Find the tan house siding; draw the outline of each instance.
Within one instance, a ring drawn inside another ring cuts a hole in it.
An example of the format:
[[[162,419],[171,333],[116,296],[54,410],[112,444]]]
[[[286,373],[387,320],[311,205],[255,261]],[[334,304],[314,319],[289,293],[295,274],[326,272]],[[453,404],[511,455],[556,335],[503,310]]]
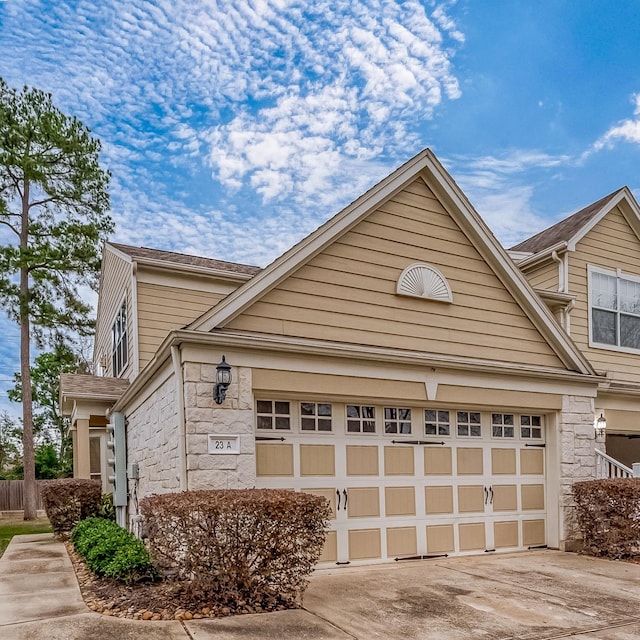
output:
[[[596,370],[610,372],[613,379],[637,381],[640,370],[640,357],[636,354],[613,350],[589,347],[588,288],[588,266],[593,266],[623,271],[640,277],[640,242],[619,209],[615,208],[607,215],[577,244],[575,253],[569,255],[569,291],[577,296],[576,303],[571,315],[571,336],[578,346],[589,359]]]
[[[229,323],[230,328],[434,353],[554,367],[562,367],[560,361],[489,266],[422,180],[418,179],[396,195],[239,316]],[[399,296],[395,294],[397,280],[404,269],[414,262],[423,262],[440,269],[453,290],[453,304]]]
[[[107,366],[101,370],[104,376],[114,376],[112,364],[112,329],[115,318],[121,307],[122,303],[126,301],[127,318],[128,354],[127,365],[119,377],[133,379],[134,320],[131,284],[131,264],[108,249],[105,252],[102,268],[102,272],[105,276],[101,283],[100,294],[100,303],[94,348],[94,363],[98,366],[102,365],[103,360]]]
[[[524,271],[525,275],[531,286],[537,289],[541,289],[551,291],[558,291],[559,282],[558,281],[558,264],[554,262],[545,263]]]
[[[142,282],[138,282],[137,288],[138,298],[138,332],[140,363],[141,369],[149,362],[165,337],[172,330],[183,327],[213,306],[223,297],[224,293],[215,293],[208,291],[199,291],[187,288]]]

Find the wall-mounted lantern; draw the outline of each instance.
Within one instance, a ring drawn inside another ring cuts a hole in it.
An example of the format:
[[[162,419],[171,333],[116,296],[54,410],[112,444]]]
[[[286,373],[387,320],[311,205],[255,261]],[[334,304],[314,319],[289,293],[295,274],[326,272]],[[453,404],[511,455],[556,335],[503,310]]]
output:
[[[601,412],[600,416],[594,420],[594,425],[596,436],[601,438],[605,437],[607,425],[606,420],[602,412]]]
[[[214,385],[213,394],[214,400],[216,404],[222,404],[226,397],[226,393],[232,380],[231,366],[227,363],[224,354],[222,360],[216,367],[216,384]]]

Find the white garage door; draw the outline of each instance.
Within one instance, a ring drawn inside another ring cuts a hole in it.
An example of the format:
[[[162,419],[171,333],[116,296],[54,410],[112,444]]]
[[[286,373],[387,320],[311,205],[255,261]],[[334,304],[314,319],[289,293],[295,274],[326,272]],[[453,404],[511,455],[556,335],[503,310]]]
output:
[[[261,487],[286,488],[325,496],[331,504],[333,517],[321,563],[367,563],[407,558],[523,549],[545,545],[545,488],[544,421],[541,415],[499,411],[492,412],[454,409],[268,400],[257,401],[256,447],[257,485]]]

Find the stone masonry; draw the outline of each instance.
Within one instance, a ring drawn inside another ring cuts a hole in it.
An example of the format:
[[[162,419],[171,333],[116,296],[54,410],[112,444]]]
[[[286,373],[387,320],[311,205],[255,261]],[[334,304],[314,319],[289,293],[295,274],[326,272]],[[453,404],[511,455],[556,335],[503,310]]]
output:
[[[560,495],[562,518],[560,537],[564,542],[565,550],[572,550],[581,536],[577,527],[572,489],[573,483],[585,480],[595,479],[595,452],[596,444],[593,424],[594,408],[593,398],[578,396],[563,396],[563,402],[562,411],[559,417],[560,441]]]
[[[251,372],[250,368],[234,367],[232,383],[227,392],[226,399],[221,406],[214,403],[212,394],[216,375],[216,365],[192,362],[187,362],[184,367],[187,469],[187,482],[189,490],[205,489],[250,488],[255,487],[255,467],[254,412]],[[227,435],[240,435],[240,453],[228,455],[213,454],[208,452],[208,434]]]

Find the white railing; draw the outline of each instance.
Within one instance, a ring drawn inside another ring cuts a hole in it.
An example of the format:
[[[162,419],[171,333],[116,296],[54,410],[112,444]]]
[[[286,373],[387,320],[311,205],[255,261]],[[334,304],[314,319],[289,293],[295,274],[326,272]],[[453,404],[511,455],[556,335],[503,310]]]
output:
[[[634,463],[633,468],[629,468],[600,450],[596,449],[596,479],[607,478],[619,478],[640,477],[640,463]]]

